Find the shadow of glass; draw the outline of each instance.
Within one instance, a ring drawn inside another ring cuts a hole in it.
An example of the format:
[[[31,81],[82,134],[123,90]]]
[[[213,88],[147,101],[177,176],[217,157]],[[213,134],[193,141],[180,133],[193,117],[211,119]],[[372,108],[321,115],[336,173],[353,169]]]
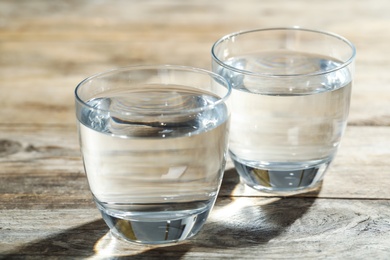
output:
[[[76,258],[80,258],[95,257],[99,259],[159,259],[163,257],[174,259],[180,259],[193,246],[187,242],[180,243],[175,245],[161,247],[157,246],[146,246],[134,244],[112,237],[105,222],[101,219],[85,224],[48,237],[17,248],[4,254],[0,255],[0,259],[26,259],[65,258],[69,259]]]
[[[145,246],[133,244],[112,237],[104,221],[99,219],[28,244],[17,248],[0,256],[0,258],[8,259],[39,258],[63,258],[75,258],[95,256],[99,258],[122,259],[152,259],[169,258],[180,259],[193,248],[205,251],[215,248],[243,248],[266,243],[286,231],[292,224],[306,213],[314,202],[319,191],[287,197],[273,196],[274,197],[260,196],[237,196],[232,194],[240,182],[238,175],[234,169],[228,169],[225,174],[218,199],[214,209],[202,230],[194,239],[174,245],[166,246]]]
[[[94,255],[94,245],[107,231],[107,227],[103,220],[99,219],[74,228],[68,229],[62,232],[17,248],[11,252],[5,254],[5,259],[22,259],[25,257],[34,258],[34,256],[43,258],[48,257],[73,257],[86,257]]]
[[[234,169],[229,169],[225,174],[224,180],[221,186],[221,190],[215,207],[208,221],[199,235],[193,240],[194,246],[219,248],[240,247],[249,247],[258,244],[263,244],[279,236],[289,228],[292,224],[303,216],[310,208],[315,201],[321,187],[314,191],[288,196],[264,196],[264,193],[259,192],[257,196],[228,196],[241,184],[240,179],[237,173]]]
[[[244,185],[240,183],[240,178],[237,172],[234,168],[230,168],[225,170],[223,179],[221,185],[219,195],[218,193],[218,198],[225,197],[231,197],[233,193],[233,192],[238,185]]]

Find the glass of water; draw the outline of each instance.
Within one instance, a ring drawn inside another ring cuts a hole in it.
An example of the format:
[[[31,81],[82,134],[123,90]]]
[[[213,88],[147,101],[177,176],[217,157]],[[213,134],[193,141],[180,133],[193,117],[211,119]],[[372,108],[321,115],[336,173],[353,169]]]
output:
[[[346,125],[349,110],[352,82],[354,71],[355,48],[351,42],[340,36],[330,33],[293,27],[252,30],[234,33],[221,38],[212,46],[212,70],[227,79],[233,87],[231,98],[232,112],[229,152],[236,169],[245,183],[256,190],[278,193],[309,191],[319,186],[328,167],[334,158]]]
[[[145,244],[167,244],[188,239],[199,232],[206,220],[215,202],[223,175],[227,151],[227,135],[230,118],[227,102],[231,89],[227,81],[219,75],[200,69],[179,66],[159,65],[122,68],[95,75],[82,81],[75,90],[77,115],[81,150],[86,174],[96,205],[113,234],[133,242]]]

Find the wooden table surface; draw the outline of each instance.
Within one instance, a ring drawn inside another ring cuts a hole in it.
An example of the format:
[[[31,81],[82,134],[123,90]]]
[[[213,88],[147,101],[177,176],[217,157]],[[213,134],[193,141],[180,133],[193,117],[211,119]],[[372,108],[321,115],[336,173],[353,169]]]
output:
[[[94,259],[124,258],[147,259],[296,259],[390,259],[390,0],[330,0],[326,1],[250,0],[138,1],[134,0],[96,1],[0,0],[0,258],[9,259],[85,258]],[[74,87],[88,75],[112,68],[140,64],[178,64],[210,69],[210,47],[217,39],[228,33],[240,30],[294,25],[333,32],[344,36],[356,45],[358,52],[349,123],[338,154],[319,191],[290,197],[272,196],[257,192],[243,186],[231,164],[227,168],[219,197],[212,213],[200,234],[190,241],[167,247],[143,247],[112,239],[92,200],[84,173],[78,145],[74,111]]]

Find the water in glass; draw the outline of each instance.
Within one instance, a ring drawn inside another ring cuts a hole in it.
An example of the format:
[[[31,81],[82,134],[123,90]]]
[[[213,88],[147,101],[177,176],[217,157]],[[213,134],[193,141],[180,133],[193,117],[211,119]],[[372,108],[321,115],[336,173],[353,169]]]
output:
[[[228,115],[226,105],[222,103],[212,109],[197,110],[193,113],[186,112],[212,104],[218,99],[214,94],[194,88],[174,85],[143,85],[129,90],[121,89],[104,93],[88,101],[88,105],[81,110],[79,120],[80,141],[87,178],[96,203],[104,218],[114,233],[135,242],[159,243],[169,243],[183,240],[193,236],[200,230],[215,202],[222,177],[225,163],[227,139]]]
[[[264,77],[259,77],[239,72],[216,65],[215,71],[231,81],[233,88],[231,99],[232,109],[232,122],[230,136],[229,151],[236,168],[240,173],[246,184],[260,190],[287,191],[305,189],[318,183],[335,154],[345,127],[348,115],[351,91],[351,75],[348,69],[339,69],[341,63],[329,57],[300,52],[282,50],[284,51],[260,52],[231,58],[224,63],[244,71],[260,71]],[[283,75],[283,80],[278,80],[279,75]],[[323,71],[327,73],[317,73]]]

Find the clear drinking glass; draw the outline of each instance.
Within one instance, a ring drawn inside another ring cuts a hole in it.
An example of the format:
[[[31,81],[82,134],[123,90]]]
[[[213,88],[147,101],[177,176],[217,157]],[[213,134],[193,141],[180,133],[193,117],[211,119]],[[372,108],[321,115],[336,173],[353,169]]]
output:
[[[191,237],[199,232],[206,220],[215,202],[223,175],[227,150],[227,137],[230,115],[226,102],[231,91],[229,83],[219,75],[203,70],[189,67],[162,65],[123,68],[109,71],[87,78],[78,85],[75,91],[80,143],[85,170],[96,205],[112,232],[130,241],[146,244],[160,244],[177,242]]]
[[[352,43],[340,36],[329,33],[293,27],[254,30],[234,33],[221,38],[212,46],[212,66],[214,71],[228,80],[233,88],[230,100],[232,108],[232,117],[230,133],[229,153],[242,180],[252,188],[263,191],[276,192],[291,192],[306,191],[319,185],[327,168],[334,158],[346,125],[349,109],[355,57],[355,48]]]

